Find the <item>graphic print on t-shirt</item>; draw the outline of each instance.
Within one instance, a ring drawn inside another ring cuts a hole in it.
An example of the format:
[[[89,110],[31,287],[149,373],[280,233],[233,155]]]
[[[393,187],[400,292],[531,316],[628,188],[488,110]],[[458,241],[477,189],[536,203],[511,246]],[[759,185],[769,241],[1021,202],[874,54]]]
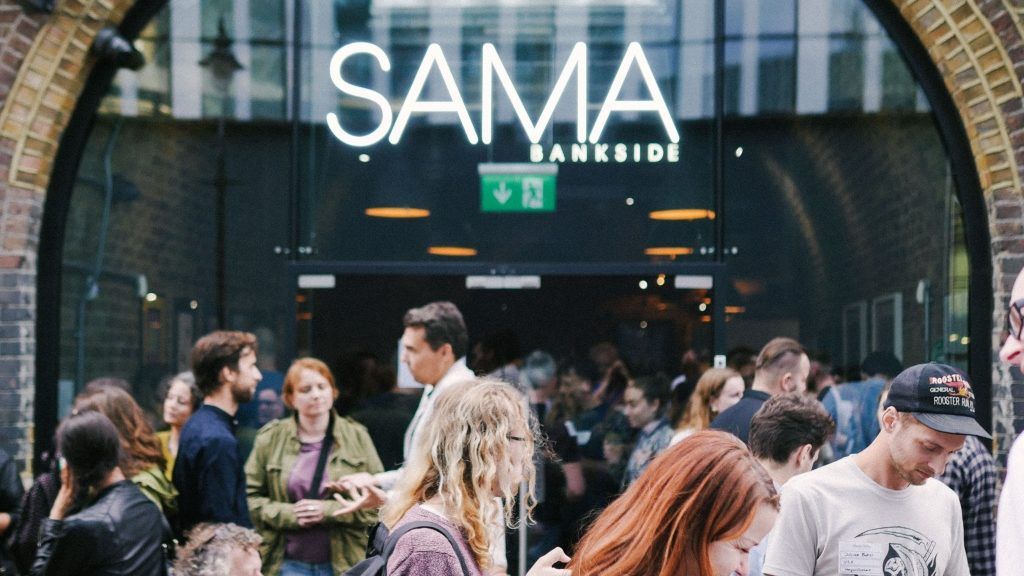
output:
[[[857,535],[855,540],[840,542],[839,567],[839,576],[935,576],[937,558],[936,543],[917,531],[908,528],[895,526],[868,530]],[[886,542],[877,542],[881,537]]]

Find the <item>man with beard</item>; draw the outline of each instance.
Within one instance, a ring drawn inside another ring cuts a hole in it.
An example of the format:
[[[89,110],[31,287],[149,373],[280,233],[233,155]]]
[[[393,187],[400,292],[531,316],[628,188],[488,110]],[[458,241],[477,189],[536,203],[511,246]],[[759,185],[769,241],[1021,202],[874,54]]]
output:
[[[790,480],[782,489],[781,513],[768,541],[763,574],[775,576],[807,576],[875,574],[889,576],[966,576],[970,574],[964,543],[961,504],[956,494],[936,479],[970,435],[988,438],[989,434],[976,422],[974,396],[967,378],[959,371],[947,365],[931,363],[915,365],[895,377],[880,416],[881,432],[868,447],[858,453]]]
[[[250,401],[262,376],[256,365],[257,340],[253,334],[233,331],[216,331],[201,338],[192,349],[192,368],[197,385],[204,396],[204,402],[182,429],[172,482],[179,492],[178,507],[181,533],[202,522],[232,523],[245,527],[252,527],[246,497],[246,480],[235,434],[237,423],[235,416],[241,403]]]

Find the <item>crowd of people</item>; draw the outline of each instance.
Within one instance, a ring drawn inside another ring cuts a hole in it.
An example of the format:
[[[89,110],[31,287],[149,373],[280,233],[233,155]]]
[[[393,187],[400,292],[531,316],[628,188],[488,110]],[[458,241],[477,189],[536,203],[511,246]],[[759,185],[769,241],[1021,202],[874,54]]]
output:
[[[359,574],[492,576],[527,571],[528,576],[611,575],[788,576],[866,574],[914,576],[1015,574],[1024,545],[1019,523],[1024,521],[1024,447],[1014,446],[995,524],[998,473],[983,440],[991,437],[977,422],[970,376],[955,367],[929,362],[904,369],[892,354],[869,354],[860,367],[860,378],[846,379],[792,338],[774,338],[759,351],[737,349],[725,368],[711,368],[692,352],[684,353],[681,375],[634,374],[610,343],[596,345],[585,359],[558,360],[542,350],[521,356],[514,334],[500,332],[481,339],[471,352],[465,320],[453,303],[435,302],[406,312],[399,361],[420,388],[418,397],[399,389],[396,367],[361,352],[334,368],[315,358],[298,358],[279,379],[259,369],[259,341],[249,332],[215,331],[194,343],[191,371],[168,377],[160,386],[162,431],[158,433],[124,381],[105,377],[85,385],[57,432],[55,466],[24,492],[11,459],[0,452],[0,532],[6,536],[0,574],[65,575],[324,575]],[[1010,308],[1003,361],[1024,368],[1024,272]],[[256,398],[258,427],[238,427],[242,409]],[[525,551],[516,533],[524,525],[531,537]]]

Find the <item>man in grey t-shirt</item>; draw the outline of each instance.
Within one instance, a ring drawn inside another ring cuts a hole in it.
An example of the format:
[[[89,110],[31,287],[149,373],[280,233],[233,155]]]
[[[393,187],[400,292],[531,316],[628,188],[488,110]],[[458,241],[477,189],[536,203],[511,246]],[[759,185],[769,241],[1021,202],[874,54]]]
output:
[[[964,547],[961,509],[957,495],[932,477],[942,472],[950,458],[962,447],[966,435],[990,438],[975,418],[974,396],[967,378],[953,367],[932,363],[913,366],[895,377],[881,416],[881,432],[865,450],[789,481],[782,490],[781,513],[769,539],[763,573],[772,576],[970,576]]]

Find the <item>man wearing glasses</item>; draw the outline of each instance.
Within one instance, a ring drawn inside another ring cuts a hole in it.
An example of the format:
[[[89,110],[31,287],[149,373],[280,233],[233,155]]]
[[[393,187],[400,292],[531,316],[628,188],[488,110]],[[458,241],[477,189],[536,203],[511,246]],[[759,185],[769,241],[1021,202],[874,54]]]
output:
[[[1003,487],[998,509],[996,552],[996,564],[997,574],[1004,575],[1019,573],[1024,565],[1024,443],[1018,437],[1011,450],[1008,461],[1007,474]],[[1007,314],[1008,335],[1000,351],[1000,359],[1005,363],[1024,371],[1024,345],[1022,341],[1024,298],[1024,269],[1015,281],[1011,294],[1011,301]]]

